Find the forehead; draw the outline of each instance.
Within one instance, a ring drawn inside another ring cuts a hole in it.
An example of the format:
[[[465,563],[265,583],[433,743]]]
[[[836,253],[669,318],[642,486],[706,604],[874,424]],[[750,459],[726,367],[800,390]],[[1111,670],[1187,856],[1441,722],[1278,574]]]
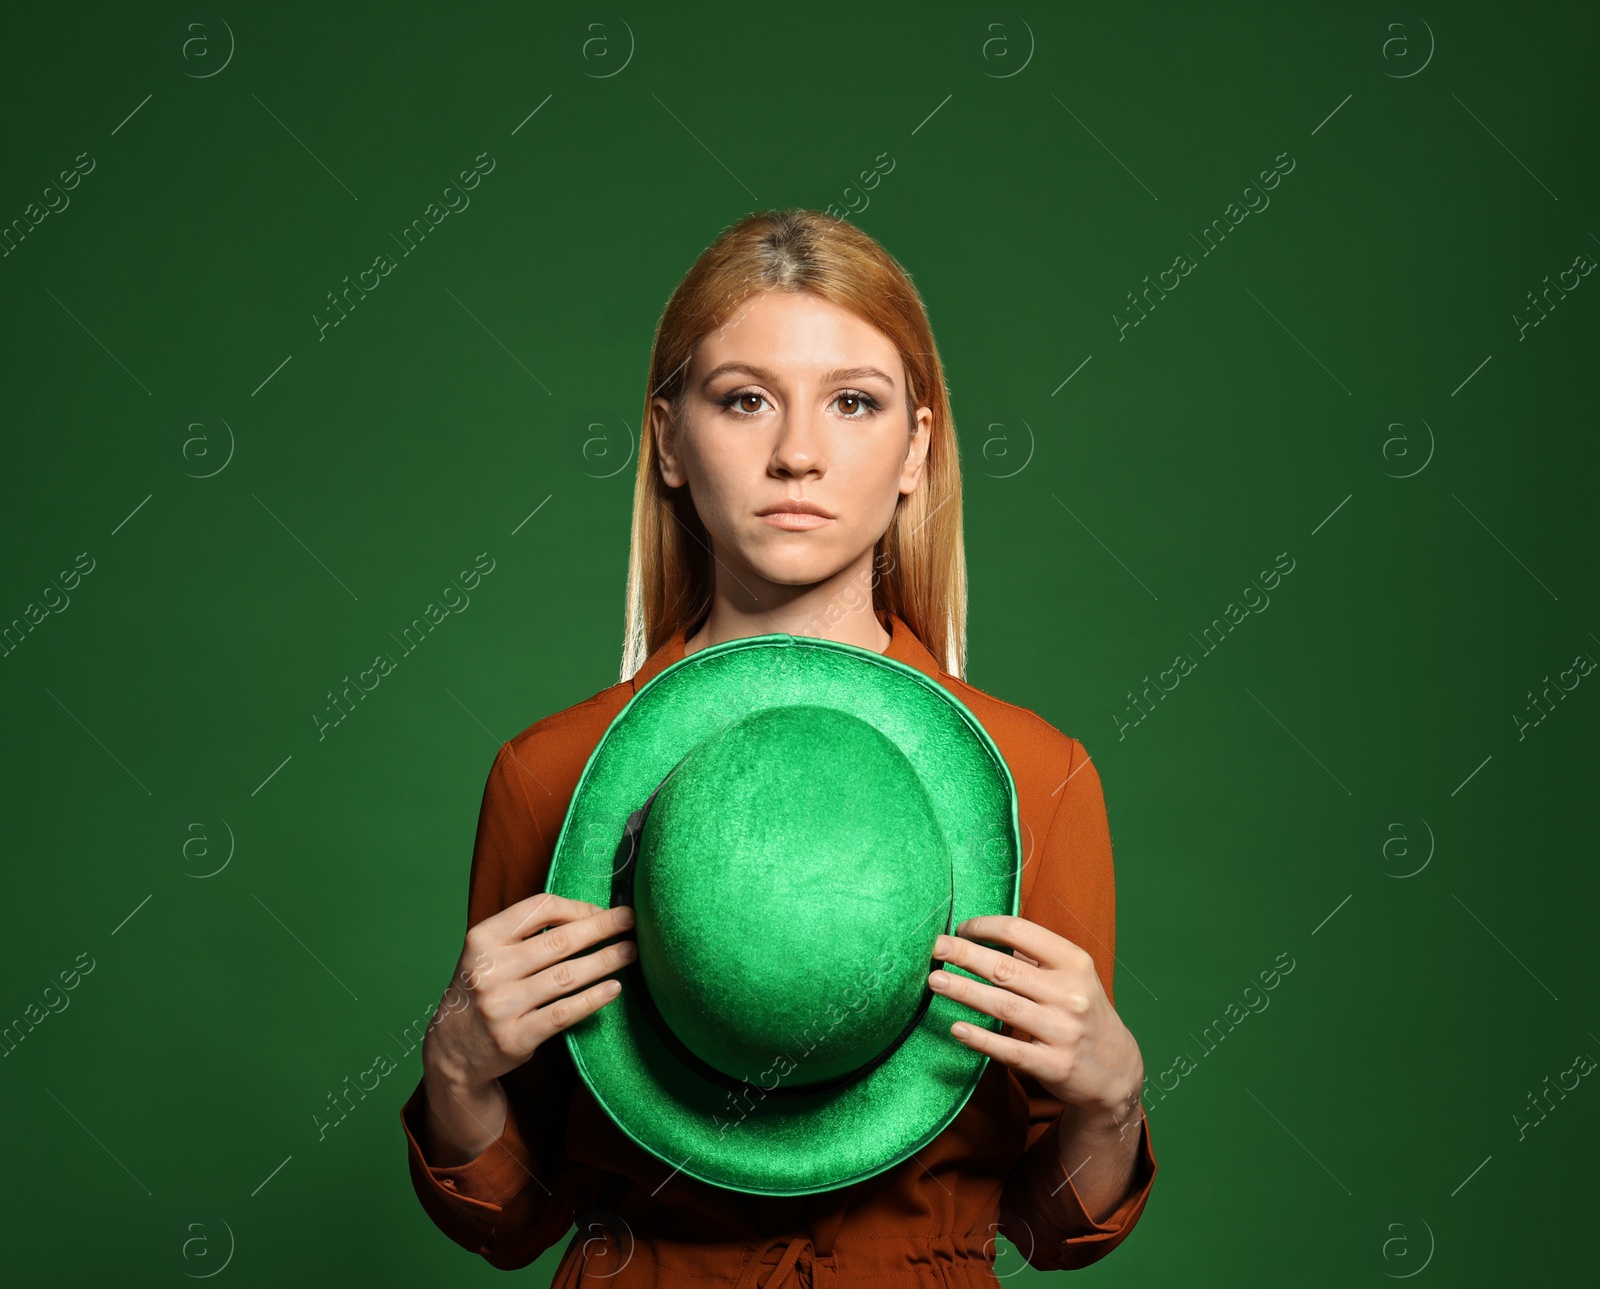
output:
[[[845,308],[805,292],[773,290],[750,297],[734,309],[722,325],[699,341],[691,367],[691,381],[726,363],[743,363],[795,379],[816,377],[825,372],[872,365],[889,374],[897,386],[903,383],[903,366],[894,343],[878,329]]]

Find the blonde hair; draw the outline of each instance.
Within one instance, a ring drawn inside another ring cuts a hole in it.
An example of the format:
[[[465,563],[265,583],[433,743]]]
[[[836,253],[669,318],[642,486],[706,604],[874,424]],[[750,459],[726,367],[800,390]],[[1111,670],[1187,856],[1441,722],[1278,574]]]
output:
[[[882,332],[895,344],[907,372],[909,409],[927,406],[932,412],[930,444],[919,485],[912,494],[899,496],[892,521],[874,550],[873,608],[897,614],[951,674],[964,677],[966,661],[966,584],[958,449],[944,375],[923,302],[905,270],[872,238],[847,221],[807,209],[752,213],[725,230],[697,259],[670,298],[660,318],[652,349],[635,478],[621,676],[627,681],[667,639],[700,623],[711,608],[715,586],[710,541],[686,487],[668,489],[661,477],[652,426],[652,399],[668,398],[681,425],[688,369],[699,341],[726,323],[742,303],[763,290],[806,292],[843,308]]]

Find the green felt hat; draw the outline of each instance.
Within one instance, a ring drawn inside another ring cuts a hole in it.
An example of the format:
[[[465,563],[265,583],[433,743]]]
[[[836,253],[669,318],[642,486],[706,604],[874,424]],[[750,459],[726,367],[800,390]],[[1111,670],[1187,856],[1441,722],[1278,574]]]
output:
[[[932,959],[934,940],[972,916],[1017,913],[1021,857],[1015,787],[1002,755],[972,713],[934,679],[901,662],[861,648],[808,637],[768,634],[704,648],[669,666],[640,689],[609,727],[584,768],[556,845],[547,890],[604,907],[634,906],[638,958],[620,972],[622,994],[565,1033],[575,1066],[599,1105],[632,1140],[676,1169],[711,1184],[758,1195],[801,1195],[849,1185],[895,1166],[937,1136],[964,1107],[988,1061],[948,1032],[956,1019],[997,1031],[1001,1022],[927,989],[930,969],[961,970]]]

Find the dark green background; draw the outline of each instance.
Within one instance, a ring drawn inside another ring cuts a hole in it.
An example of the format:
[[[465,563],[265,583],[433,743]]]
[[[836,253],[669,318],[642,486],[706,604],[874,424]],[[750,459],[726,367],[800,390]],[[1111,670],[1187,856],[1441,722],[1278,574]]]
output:
[[[412,1197],[396,1110],[420,1072],[415,1056],[322,1142],[311,1115],[438,998],[460,946],[468,859],[482,784],[498,741],[616,681],[631,484],[630,451],[654,321],[676,281],[718,230],[754,207],[833,204],[883,152],[895,161],[857,217],[916,277],[945,358],[965,463],[972,681],[1083,740],[1103,777],[1119,876],[1118,1007],[1144,1048],[1158,1180],[1138,1230],[1087,1276],[1109,1284],[1379,1284],[1423,1266],[1416,1284],[1551,1283],[1586,1265],[1600,1091],[1588,1077],[1520,1141],[1513,1117],[1543,1080],[1600,1051],[1593,956],[1597,676],[1519,739],[1527,691],[1600,643],[1594,590],[1596,275],[1518,340],[1525,293],[1600,246],[1595,154],[1600,16],[1593,7],[1261,5],[991,9],[978,5],[637,7],[618,17],[569,6],[241,5],[215,16],[176,7],[36,8],[7,17],[3,219],[14,219],[83,151],[96,168],[0,265],[6,324],[0,617],[11,622],[83,551],[95,571],[0,664],[6,858],[0,1006],[7,1025],[83,952],[96,969],[1,1066],[8,1277],[19,1283],[182,1284],[236,1250],[218,1284],[490,1283],[497,1273],[437,1233]],[[470,601],[320,742],[313,715],[482,551],[496,564]],[[497,168],[344,324],[319,341],[312,315],[483,151]],[[1112,314],[1285,151],[1296,168],[1143,324],[1119,341]],[[1212,656],[1190,641],[1284,551],[1295,570]],[[1198,1037],[1281,952],[1296,968],[1215,1053]],[[1187,649],[1198,667],[1122,739],[1128,692]],[[197,881],[179,846],[191,822],[218,836],[237,839],[226,869]],[[1411,837],[1419,873],[1381,853],[1391,823]],[[1187,1051],[1198,1067],[1162,1099],[1154,1081]],[[609,424],[611,457],[579,452],[589,423]]]

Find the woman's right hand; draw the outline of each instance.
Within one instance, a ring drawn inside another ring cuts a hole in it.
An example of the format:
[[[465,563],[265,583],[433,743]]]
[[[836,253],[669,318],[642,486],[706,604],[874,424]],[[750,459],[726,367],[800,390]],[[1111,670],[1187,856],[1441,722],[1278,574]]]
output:
[[[428,1136],[426,1154],[431,1165],[445,1168],[473,1160],[504,1133],[506,1099],[499,1077],[523,1064],[541,1044],[606,1004],[620,992],[620,982],[602,979],[634,960],[637,950],[633,940],[618,941],[597,952],[573,956],[634,926],[631,907],[607,908],[542,892],[519,902],[478,923],[468,932],[456,971],[425,1036],[423,1050]]]

